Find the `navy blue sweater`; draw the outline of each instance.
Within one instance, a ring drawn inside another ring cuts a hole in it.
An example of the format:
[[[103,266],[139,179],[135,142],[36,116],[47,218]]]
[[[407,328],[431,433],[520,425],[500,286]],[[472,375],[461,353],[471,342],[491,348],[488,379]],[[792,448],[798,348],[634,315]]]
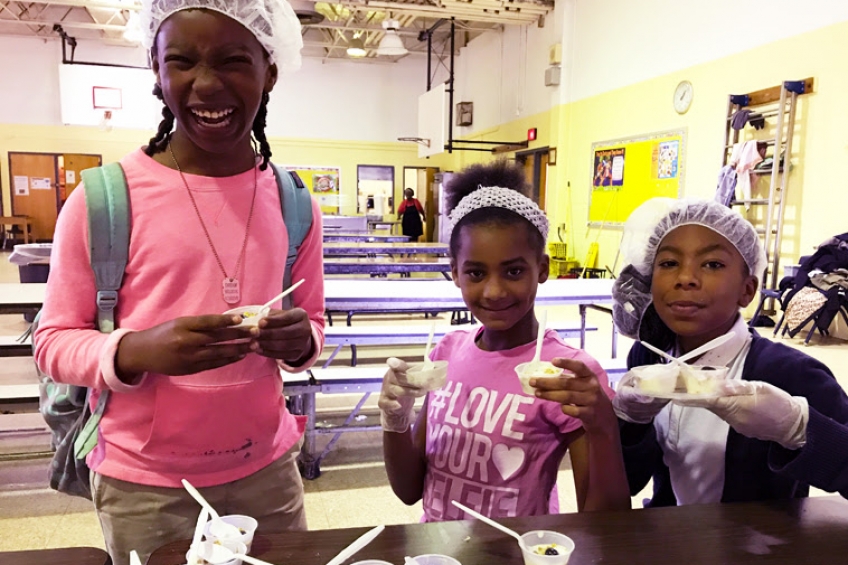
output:
[[[809,494],[809,485],[848,497],[848,397],[827,366],[799,351],[761,337],[752,329],[753,340],[743,368],[742,379],[765,381],[795,396],[803,396],[809,401],[810,413],[805,446],[799,450],[790,451],[775,443],[745,437],[731,428],[728,434],[725,458],[725,480],[721,502],[755,501],[804,497]],[[650,479],[654,477],[654,495],[649,506],[665,506],[677,504],[653,424],[636,424],[620,421],[623,452],[631,494],[640,492]],[[628,367],[659,363],[659,357],[636,342],[628,355]]]

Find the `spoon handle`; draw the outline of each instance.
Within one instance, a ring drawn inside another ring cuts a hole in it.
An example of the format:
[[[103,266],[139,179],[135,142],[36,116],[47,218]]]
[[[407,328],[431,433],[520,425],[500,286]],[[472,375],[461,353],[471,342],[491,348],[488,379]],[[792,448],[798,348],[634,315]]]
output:
[[[220,520],[220,516],[197,490],[197,489],[186,480],[182,478],[182,484],[187,491],[200,505],[208,511],[213,520]]]
[[[454,500],[451,501],[453,505],[481,521],[513,537],[518,540],[520,544],[523,544],[523,540],[518,533],[487,517],[469,508]]]

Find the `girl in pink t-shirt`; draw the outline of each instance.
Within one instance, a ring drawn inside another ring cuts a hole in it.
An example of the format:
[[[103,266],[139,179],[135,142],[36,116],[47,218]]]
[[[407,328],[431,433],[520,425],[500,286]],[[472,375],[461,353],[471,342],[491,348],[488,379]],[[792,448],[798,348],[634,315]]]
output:
[[[313,220],[292,268],[292,280],[306,280],[293,294],[295,308],[281,310],[279,301],[255,327],[238,327],[241,317],[221,313],[242,306],[263,304],[281,292],[288,242],[265,126],[269,96],[280,71],[300,62],[301,30],[296,16],[286,0],[178,0],[167,2],[143,1],[140,17],[156,80],[155,95],[164,102],[163,120],[150,143],[121,160],[129,193],[131,220],[129,255],[115,311],[117,330],[107,335],[96,330],[95,284],[88,253],[85,191],[72,192],[59,219],[41,323],[35,337],[37,364],[57,381],[91,388],[93,406],[103,390],[110,390],[95,449],[88,455],[93,501],[113,563],[126,564],[130,550],[137,550],[143,562],[158,547],[173,540],[191,538],[200,508],[180,484],[186,478],[199,489],[220,514],[246,514],[258,519],[258,533],[306,529],[302,483],[295,463],[305,423],[286,410],[280,369],[294,373],[313,363],[324,343],[321,214],[313,201]]]
[[[446,385],[428,394],[407,382],[405,362],[391,358],[379,401],[384,432],[384,455],[390,483],[397,496],[409,505],[423,499],[425,521],[462,519],[465,515],[450,503],[455,500],[491,517],[539,515],[557,511],[555,484],[559,465],[566,452],[570,452],[579,510],[623,509],[631,507],[619,442],[618,425],[611,405],[608,379],[597,362],[581,350],[566,345],[553,330],[545,334],[541,355],[566,371],[564,377],[531,380],[536,397],[524,395],[514,367],[533,358],[538,328],[534,307],[537,286],[547,280],[550,260],[544,251],[549,222],[537,205],[524,195],[528,190],[522,170],[505,162],[477,165],[456,176],[448,186],[447,204],[452,225],[450,244],[453,278],[471,312],[483,326],[450,333],[435,348],[430,358],[449,361]],[[424,393],[428,396],[414,426],[413,400]]]

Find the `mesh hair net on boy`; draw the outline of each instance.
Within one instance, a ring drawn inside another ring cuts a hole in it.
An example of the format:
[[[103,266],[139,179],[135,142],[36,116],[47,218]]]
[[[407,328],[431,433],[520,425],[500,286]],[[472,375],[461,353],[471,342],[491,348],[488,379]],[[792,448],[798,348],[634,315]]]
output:
[[[204,9],[218,12],[238,22],[250,31],[268,53],[272,63],[276,64],[280,72],[296,71],[301,65],[301,50],[303,46],[300,23],[291,5],[285,0],[142,0],[142,8],[139,14],[139,24],[141,29],[143,46],[149,51],[154,44],[156,36],[161,25],[167,18],[179,11],[189,9]]]
[[[654,262],[659,245],[668,233],[680,226],[689,225],[700,225],[712,230],[727,239],[739,252],[751,274],[761,281],[766,264],[765,252],[754,227],[738,213],[715,201],[690,198],[686,199],[654,198],[646,202],[634,211],[625,223],[621,251],[626,266],[614,284],[613,293],[614,302],[613,313],[614,320],[621,333],[631,338],[643,340],[658,346],[663,345],[670,332],[661,321],[653,308],[650,287]]]

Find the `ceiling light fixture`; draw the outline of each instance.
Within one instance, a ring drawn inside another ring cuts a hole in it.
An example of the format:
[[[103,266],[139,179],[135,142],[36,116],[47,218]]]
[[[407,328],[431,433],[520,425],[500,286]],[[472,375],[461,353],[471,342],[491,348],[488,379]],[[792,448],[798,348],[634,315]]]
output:
[[[382,56],[400,56],[405,55],[409,52],[405,47],[397,31],[400,27],[398,20],[385,20],[381,24],[386,31],[376,51],[377,55]]]
[[[348,56],[354,58],[361,58],[367,55],[363,39],[358,34],[352,38],[346,51]]]

